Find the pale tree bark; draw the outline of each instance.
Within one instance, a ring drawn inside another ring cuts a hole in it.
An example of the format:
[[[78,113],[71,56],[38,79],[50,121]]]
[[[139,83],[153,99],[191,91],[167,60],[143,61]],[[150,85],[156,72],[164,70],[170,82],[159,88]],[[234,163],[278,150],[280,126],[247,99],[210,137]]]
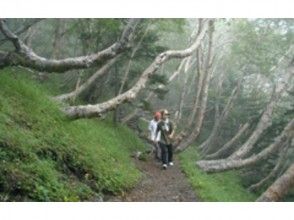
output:
[[[187,72],[190,67],[191,67],[193,63],[187,62],[190,60],[191,62],[191,57],[187,57],[187,58],[182,59],[177,69],[169,78],[167,82],[167,84],[171,83],[181,72],[184,67],[185,67],[185,72]],[[140,109],[136,108],[130,113],[122,118],[121,121],[123,123],[127,123],[139,113]],[[198,37],[201,32],[203,24],[203,19],[199,19],[199,21],[196,38]],[[150,101],[155,95],[155,94],[152,90],[147,96],[145,99],[146,101]],[[191,43],[196,31],[192,32],[189,42]]]
[[[187,62],[190,57],[186,57],[188,58],[184,58],[180,63],[176,71],[174,71],[172,75],[168,78],[167,83],[167,85],[171,83],[182,71],[183,68],[185,67],[183,76],[189,70],[194,63],[194,61],[188,62]],[[122,123],[126,123],[128,122],[138,114],[140,110],[141,109],[137,108],[130,113],[124,117],[123,117],[121,121]],[[155,97],[156,93],[152,91],[150,91],[144,100],[146,101],[150,101],[151,99]],[[160,88],[162,86],[160,85],[156,88]],[[189,65],[186,65],[187,64]]]
[[[179,105],[177,113],[175,117],[175,122],[177,125],[180,120],[181,120],[182,116],[182,110],[184,105],[184,101],[187,93],[187,86],[189,77],[188,74],[185,74],[184,77],[184,82],[182,92],[181,92]],[[187,68],[185,68],[186,73],[187,72]]]
[[[251,150],[261,134],[262,134],[265,129],[270,126],[273,108],[277,101],[278,101],[278,97],[280,97],[287,87],[287,82],[291,81],[293,74],[294,60],[292,60],[287,70],[286,79],[283,80],[283,82],[279,82],[275,89],[274,89],[272,97],[263,114],[255,130],[249,138],[242,146],[239,150],[235,151],[238,152],[245,153],[245,155]],[[208,159],[215,159],[219,158],[225,153],[233,147],[235,147],[233,145],[240,136],[244,133],[243,129],[245,130],[248,128],[242,128],[236,135],[236,136],[219,150],[217,152],[210,155],[205,158]],[[232,154],[231,157],[227,158],[228,159],[239,159],[236,154]],[[224,161],[216,160],[214,160],[214,163],[224,163]],[[281,63],[279,60],[279,64]]]
[[[202,45],[200,45],[196,52],[196,73],[192,76],[194,76],[189,88],[187,91],[188,94],[191,93],[191,92],[193,88],[193,81],[195,84],[195,91],[198,96],[200,95],[202,84],[200,84],[203,80],[203,74],[201,74],[201,70],[203,69],[203,62],[202,49]],[[193,109],[192,115],[194,116],[191,116],[190,120],[188,120],[188,123],[190,123],[191,120],[192,122],[195,117],[196,109]],[[199,32],[200,32],[202,28],[202,23],[203,21],[199,19],[198,33]],[[198,107],[197,106],[195,103],[194,108]],[[191,126],[191,124],[189,124],[187,125]],[[196,99],[197,101],[197,98]]]
[[[119,121],[124,124],[128,123],[131,119],[132,119],[139,113],[139,109],[137,108],[132,111],[132,112],[125,116]],[[147,96],[145,100],[148,101],[151,99],[147,97],[149,97],[153,95],[154,94],[149,94],[149,96]]]
[[[271,154],[275,152],[280,149],[284,142],[291,140],[294,138],[294,119],[292,119],[285,127],[282,133],[277,137],[276,137],[275,141],[266,148],[259,153],[248,158],[244,159],[232,159],[210,160],[203,160],[196,162],[197,166],[203,170],[207,172],[219,172],[234,169],[239,169],[244,167],[253,165],[262,160],[265,159]]]
[[[125,85],[128,80],[129,74],[133,60],[136,54],[136,53],[140,48],[144,39],[148,33],[150,29],[150,25],[148,25],[136,46],[133,49],[131,53],[130,58],[126,66],[125,72],[123,76],[121,84],[119,89],[118,94],[119,95],[123,92]],[[117,120],[120,120],[121,123],[121,120],[119,116],[120,112],[119,106],[115,109],[115,113],[117,116]],[[128,118],[129,121],[132,118]],[[123,119],[124,121],[124,118]]]
[[[201,55],[202,52],[200,47],[197,51],[197,66],[196,70],[197,72],[197,76],[195,77],[195,81],[196,95],[194,104],[190,118],[188,121],[188,126],[189,128],[193,125],[195,118],[197,112],[200,107],[200,103],[199,102],[203,84],[204,78],[204,74],[205,74],[202,68]]]
[[[220,115],[219,104],[215,104],[214,112],[215,110],[214,118],[214,122],[215,122],[209,136],[198,148],[200,152],[201,155],[205,155],[207,151],[211,148],[210,145],[213,144],[214,144],[214,140],[211,140],[217,138],[219,119]]]
[[[171,83],[180,73],[185,63],[187,58],[184,58],[180,63],[177,69],[169,78],[167,82],[167,84]],[[123,123],[127,123],[139,113],[140,109],[136,108],[130,113],[122,118],[121,121]],[[144,100],[149,101],[156,95],[153,91],[150,91],[149,93]]]
[[[274,89],[271,99],[267,105],[255,129],[251,135],[245,143],[235,152],[228,158],[233,159],[237,159],[242,158],[245,156],[253,149],[254,145],[266,129],[271,126],[272,122],[272,117],[274,108],[278,102],[283,93],[285,92],[288,87],[288,83],[292,80],[294,73],[294,58],[287,69],[287,72],[285,77],[277,83]]]
[[[192,58],[190,56],[183,59],[182,60],[177,68],[169,78],[167,82],[167,84],[171,83],[182,71],[184,67],[185,73],[191,68],[191,67],[194,63],[194,61],[192,62],[190,62]],[[123,123],[127,123],[139,113],[140,109],[136,108],[130,113],[122,118],[121,122]],[[201,30],[200,27],[202,27],[203,23],[202,19],[200,19],[196,39],[197,39],[202,32],[199,30]],[[156,95],[153,91],[151,91],[144,100],[149,101]],[[194,32],[193,32],[190,38],[190,43],[192,38],[192,37],[194,34]]]
[[[199,102],[200,106],[199,111],[197,111],[195,126],[192,130],[192,131],[187,138],[180,142],[176,149],[177,152],[185,150],[189,145],[191,145],[198,136],[200,132],[200,130],[202,126],[204,116],[206,108],[208,95],[208,91],[210,79],[212,73],[211,69],[212,65],[212,53],[213,41],[214,25],[214,21],[210,21],[209,26],[209,41],[207,58],[205,64],[205,75],[203,78],[201,93],[199,98]]]
[[[290,144],[288,143],[284,143],[285,146],[284,147],[281,152],[280,151],[279,157],[276,163],[276,164],[269,174],[258,182],[254,184],[249,187],[249,191],[256,191],[258,190],[273,178],[277,176],[283,166],[284,163],[287,156],[287,154],[288,148]]]
[[[204,151],[207,145],[211,144],[209,143],[212,136],[216,136],[217,135],[213,133],[216,133],[218,130],[218,126],[220,119],[219,102],[219,100],[221,96],[222,92],[222,88],[224,79],[224,75],[222,71],[217,81],[216,88],[217,93],[219,98],[218,99],[215,103],[215,113],[213,129],[212,130],[209,137],[198,147],[200,149],[198,150]],[[233,90],[233,94],[235,91],[236,90]],[[203,151],[202,153],[204,153]]]
[[[213,74],[218,66],[218,61],[216,62],[215,63],[213,68],[212,65],[216,56],[216,54],[211,52],[211,54],[209,51],[205,63],[204,60],[204,56],[202,56],[203,51],[201,47],[200,47],[197,52],[197,73],[195,79],[195,84],[196,92],[195,90],[196,95],[194,105],[192,111],[192,112],[188,121],[188,128],[192,127],[195,123],[195,119],[198,112],[201,107],[201,103],[200,101],[203,89],[203,85],[205,80],[205,75],[207,75],[208,70],[207,65],[209,61],[210,65],[210,81],[211,79]],[[208,51],[212,49],[211,47]]]
[[[139,50],[144,39],[148,33],[150,29],[149,30],[149,26],[148,25],[145,31],[140,39],[138,43],[133,49],[131,53],[130,58],[126,67],[125,73],[123,77],[122,81],[118,94],[121,94],[123,91],[125,84],[127,81],[133,59],[134,58],[137,51]]]
[[[249,123],[248,122],[246,123],[240,127],[238,131],[232,139],[231,139],[218,150],[214,153],[210,154],[206,156],[205,155],[205,159],[209,160],[213,159],[217,159],[222,157],[225,153],[231,150],[234,146],[234,145],[245,132],[249,127]]]
[[[188,48],[184,50],[170,50],[162,53],[157,56],[152,64],[144,71],[139,79],[132,88],[125,92],[105,102],[93,105],[84,105],[65,107],[64,111],[69,117],[74,118],[93,117],[97,116],[101,116],[101,114],[114,109],[119,105],[125,102],[135,99],[140,90],[144,88],[150,76],[154,74],[159,68],[162,64],[173,58],[184,58],[190,56],[199,46],[201,42],[205,35],[207,28],[207,24],[198,36],[193,44]]]
[[[81,85],[79,85],[79,82],[78,82],[75,90],[69,93],[64,94],[54,97],[55,100],[62,101],[66,101],[71,100],[77,97],[78,96],[88,88],[99,78],[108,73],[111,68],[118,59],[119,59],[120,55],[118,55],[118,56],[108,61],[98,70]]]
[[[221,127],[225,121],[226,121],[235,100],[238,94],[240,83],[238,83],[238,85],[233,89],[231,94],[220,116],[216,119],[215,124],[211,133],[207,140],[203,143],[201,144],[199,148],[202,149],[203,154],[209,153],[210,151],[210,150],[215,143],[217,137],[219,133]]]
[[[294,164],[292,164],[283,175],[276,180],[256,201],[259,202],[269,202],[280,201],[288,192],[293,186],[294,188]]]
[[[103,50],[93,54],[77,57],[68,58],[62,59],[49,59],[42,57],[38,55],[30,48],[19,39],[18,36],[9,30],[4,19],[0,19],[0,30],[8,40],[12,42],[15,48],[15,51],[8,52],[6,51],[0,51],[0,68],[3,68],[7,66],[21,66],[26,67],[37,70],[47,72],[53,72],[60,73],[65,72],[69,70],[87,68],[97,66],[102,63],[113,58],[122,52],[126,49],[134,31],[137,24],[139,23],[140,19],[130,19],[128,23],[122,33],[120,39],[109,47]]]
[[[191,66],[190,63],[190,58],[192,57],[187,57],[189,58],[184,58],[180,63],[176,71],[174,71],[174,72],[169,78],[167,82],[167,84],[171,83],[182,71],[184,68],[185,70],[184,72],[186,73]]]

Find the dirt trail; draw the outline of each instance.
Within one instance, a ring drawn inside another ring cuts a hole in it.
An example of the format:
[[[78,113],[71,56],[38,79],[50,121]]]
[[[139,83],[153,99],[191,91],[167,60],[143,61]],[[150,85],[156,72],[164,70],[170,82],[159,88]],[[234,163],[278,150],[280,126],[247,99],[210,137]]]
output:
[[[175,157],[175,165],[172,167],[168,167],[167,171],[161,169],[161,163],[156,161],[150,155],[146,161],[142,161],[136,160],[135,162],[137,166],[142,172],[144,176],[142,180],[135,188],[128,192],[124,195],[118,197],[110,198],[106,201],[116,202],[114,201],[140,202],[180,202],[178,201],[192,202],[199,201],[193,190],[190,185],[186,177],[182,172],[179,166],[179,161]]]

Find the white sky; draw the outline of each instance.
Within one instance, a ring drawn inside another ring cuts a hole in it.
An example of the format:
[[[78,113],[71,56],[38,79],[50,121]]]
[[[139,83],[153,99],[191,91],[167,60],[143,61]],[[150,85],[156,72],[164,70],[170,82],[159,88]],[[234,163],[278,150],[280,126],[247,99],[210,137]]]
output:
[[[240,18],[281,17],[293,17],[293,0],[2,0],[0,8],[0,17],[95,17],[99,18],[104,17],[161,17],[211,17],[236,17]]]

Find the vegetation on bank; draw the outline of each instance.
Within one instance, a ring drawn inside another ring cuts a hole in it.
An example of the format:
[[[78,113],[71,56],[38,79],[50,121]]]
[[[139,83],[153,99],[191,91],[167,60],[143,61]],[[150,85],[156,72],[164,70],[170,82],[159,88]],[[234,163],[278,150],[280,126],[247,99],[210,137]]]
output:
[[[0,201],[70,201],[99,200],[103,194],[114,194],[119,193],[133,186],[140,178],[140,173],[130,159],[130,155],[134,150],[143,150],[144,144],[126,126],[116,125],[108,121],[102,121],[95,119],[85,119],[73,121],[68,120],[60,111],[57,104],[50,99],[46,90],[27,77],[24,70],[8,68],[0,71],[0,178]]]
[[[239,202],[254,201],[257,197],[255,194],[251,193],[245,189],[242,185],[241,179],[238,175],[237,171],[231,171],[219,173],[208,174],[199,169],[196,165],[196,161],[200,158],[195,148],[191,147],[179,155],[182,170],[183,170],[196,193],[202,201],[210,201],[215,202],[219,201],[224,202]]]

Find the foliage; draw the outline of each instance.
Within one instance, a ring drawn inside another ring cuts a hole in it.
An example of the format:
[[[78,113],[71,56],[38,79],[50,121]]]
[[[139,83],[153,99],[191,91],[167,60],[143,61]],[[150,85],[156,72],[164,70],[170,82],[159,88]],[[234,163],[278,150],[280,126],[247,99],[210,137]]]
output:
[[[22,70],[14,69],[1,70],[0,84],[1,88],[0,95],[0,186],[1,200],[18,201],[28,200],[41,201],[69,201],[92,200],[98,199],[104,193],[118,193],[131,187],[139,180],[140,174],[130,159],[130,153],[138,148],[142,150],[144,146],[136,136],[124,126],[117,125],[104,121],[86,119],[75,121],[70,121],[61,113],[56,104],[47,98],[47,92],[26,77],[26,73]]]
[[[181,166],[184,172],[187,176],[191,184],[194,189],[196,194],[204,201],[213,201],[215,202],[220,201],[222,202],[253,201],[258,197],[253,194],[248,192],[242,185],[241,179],[236,171],[231,171],[223,173],[209,174],[204,172],[197,168],[195,163],[199,158],[198,154],[194,148],[192,146],[184,152],[180,154],[180,158]]]

